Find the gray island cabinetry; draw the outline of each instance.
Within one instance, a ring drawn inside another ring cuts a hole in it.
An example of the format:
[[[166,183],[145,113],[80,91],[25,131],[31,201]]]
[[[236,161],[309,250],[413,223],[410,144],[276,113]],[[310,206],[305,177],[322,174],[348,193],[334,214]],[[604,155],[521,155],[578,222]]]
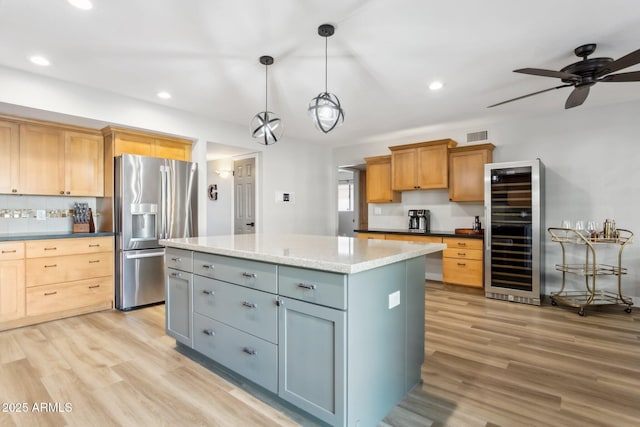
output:
[[[166,331],[179,342],[230,369],[304,411],[331,425],[338,426],[374,426],[419,382],[424,353],[424,300],[425,254],[443,250],[445,245],[382,241],[324,236],[280,235],[267,236],[258,234],[162,240],[167,247],[166,255]]]

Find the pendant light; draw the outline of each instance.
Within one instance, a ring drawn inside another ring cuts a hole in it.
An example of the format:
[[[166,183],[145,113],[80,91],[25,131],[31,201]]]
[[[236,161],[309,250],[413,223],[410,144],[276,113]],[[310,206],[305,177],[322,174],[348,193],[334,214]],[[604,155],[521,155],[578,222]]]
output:
[[[269,56],[261,56],[258,61],[265,66],[265,110],[255,115],[251,123],[252,137],[257,139],[260,144],[271,145],[279,141],[283,133],[283,126],[281,120],[274,113],[269,111],[267,107],[268,95],[267,85],[268,79],[268,66],[274,63],[273,57]]]
[[[327,50],[328,38],[334,34],[335,26],[328,24],[319,25],[318,32],[320,36],[325,37],[325,90],[310,101],[308,111],[312,118],[316,127],[326,134],[342,124],[344,120],[344,112],[337,96],[328,92],[327,87]]]

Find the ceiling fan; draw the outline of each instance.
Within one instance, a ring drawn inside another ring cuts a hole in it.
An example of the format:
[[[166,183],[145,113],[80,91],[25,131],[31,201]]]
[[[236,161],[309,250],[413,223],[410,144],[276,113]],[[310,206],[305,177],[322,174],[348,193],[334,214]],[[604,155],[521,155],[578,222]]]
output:
[[[557,71],[535,68],[525,68],[514,70],[514,72],[539,76],[560,78],[564,84],[504,101],[487,107],[490,108],[521,99],[553,90],[571,86],[575,87],[565,102],[565,109],[572,108],[583,104],[589,94],[590,87],[599,82],[640,82],[640,71],[612,74],[611,73],[640,63],[640,48],[616,60],[607,57],[595,58],[587,58],[596,50],[596,44],[586,44],[578,47],[574,51],[575,55],[582,58],[582,60],[569,65]]]

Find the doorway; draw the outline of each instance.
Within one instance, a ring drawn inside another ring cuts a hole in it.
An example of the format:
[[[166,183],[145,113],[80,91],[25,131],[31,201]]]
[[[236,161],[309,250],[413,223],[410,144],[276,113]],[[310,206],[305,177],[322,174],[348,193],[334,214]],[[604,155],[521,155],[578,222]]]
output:
[[[355,166],[347,166],[338,168],[338,187],[337,191],[338,197],[338,235],[342,236],[355,237],[354,229],[367,229],[368,225],[368,206],[366,202],[366,165],[357,165]]]
[[[255,168],[255,157],[243,159],[234,161],[234,234],[251,234],[255,233],[256,212],[255,205],[255,187],[256,183]]]

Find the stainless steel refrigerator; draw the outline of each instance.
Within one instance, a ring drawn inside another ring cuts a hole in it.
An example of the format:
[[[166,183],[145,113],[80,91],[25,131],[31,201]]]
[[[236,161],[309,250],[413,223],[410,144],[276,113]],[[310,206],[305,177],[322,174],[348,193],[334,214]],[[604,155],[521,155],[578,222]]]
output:
[[[125,310],[162,302],[165,298],[164,259],[164,248],[159,243],[159,239],[190,237],[197,235],[197,164],[188,162],[135,155],[125,154],[115,158],[114,183],[114,222],[116,238],[116,268],[115,289],[116,309]]]
[[[486,225],[484,238],[485,244],[485,295],[490,298],[539,305],[544,291],[544,258],[543,254],[544,222],[544,167],[540,160],[485,164],[485,195]]]

